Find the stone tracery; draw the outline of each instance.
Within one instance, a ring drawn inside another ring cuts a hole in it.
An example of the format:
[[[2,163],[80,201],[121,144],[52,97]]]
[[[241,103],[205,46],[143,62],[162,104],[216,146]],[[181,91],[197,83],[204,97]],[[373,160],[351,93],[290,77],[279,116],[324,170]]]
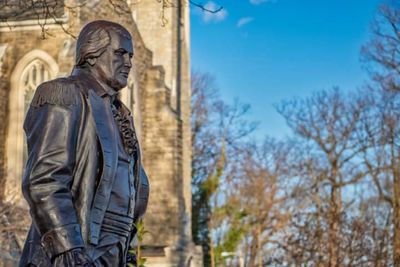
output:
[[[42,50],[33,50],[20,59],[13,71],[11,78],[9,109],[9,121],[6,146],[6,175],[7,179],[6,188],[6,196],[13,196],[18,195],[20,186],[19,185],[22,175],[27,155],[22,123],[37,86],[45,81],[55,78],[58,73],[58,65],[52,57]]]

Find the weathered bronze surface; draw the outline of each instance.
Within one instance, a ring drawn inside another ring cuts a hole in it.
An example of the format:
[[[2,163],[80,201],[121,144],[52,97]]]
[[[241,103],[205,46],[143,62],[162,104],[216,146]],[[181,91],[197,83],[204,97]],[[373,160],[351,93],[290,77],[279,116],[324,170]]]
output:
[[[25,120],[24,124],[28,145],[28,160],[22,184],[23,194],[30,206],[32,225],[28,235],[20,262],[20,266],[126,266],[127,261],[135,262],[134,257],[127,252],[130,244],[136,234],[135,223],[142,218],[146,210],[149,192],[148,180],[141,163],[140,151],[130,110],[118,98],[118,92],[127,85],[127,79],[132,67],[133,48],[131,34],[119,24],[107,21],[94,21],[83,27],[78,39],[76,51],[76,64],[71,76],[54,80],[41,84],[36,91]]]

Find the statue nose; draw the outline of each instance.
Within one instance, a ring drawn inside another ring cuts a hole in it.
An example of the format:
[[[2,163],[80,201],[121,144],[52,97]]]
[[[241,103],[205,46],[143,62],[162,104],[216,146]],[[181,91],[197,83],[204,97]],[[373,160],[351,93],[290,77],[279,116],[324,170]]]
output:
[[[125,62],[124,66],[128,67],[129,68],[133,67],[132,66],[131,58],[128,54],[128,56],[125,56]]]

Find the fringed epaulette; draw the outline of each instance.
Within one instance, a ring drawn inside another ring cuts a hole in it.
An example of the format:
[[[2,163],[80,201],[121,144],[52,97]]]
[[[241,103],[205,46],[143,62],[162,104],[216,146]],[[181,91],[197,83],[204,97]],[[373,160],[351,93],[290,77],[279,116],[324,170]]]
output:
[[[79,92],[78,93],[77,87],[73,80],[66,78],[61,78],[46,82],[40,85],[37,89],[30,105],[34,107],[39,107],[45,105],[43,104],[60,105],[65,106],[76,105],[77,101]]]

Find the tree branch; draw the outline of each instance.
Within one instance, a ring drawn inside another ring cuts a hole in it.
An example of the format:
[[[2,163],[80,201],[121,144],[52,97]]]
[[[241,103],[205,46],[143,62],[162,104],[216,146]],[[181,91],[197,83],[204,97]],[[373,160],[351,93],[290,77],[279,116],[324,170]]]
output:
[[[199,8],[203,11],[215,14],[216,13],[220,12],[223,8],[223,6],[221,6],[218,8],[213,10],[205,7],[204,5],[193,1],[194,0],[189,0],[189,2],[190,4],[195,6]]]

